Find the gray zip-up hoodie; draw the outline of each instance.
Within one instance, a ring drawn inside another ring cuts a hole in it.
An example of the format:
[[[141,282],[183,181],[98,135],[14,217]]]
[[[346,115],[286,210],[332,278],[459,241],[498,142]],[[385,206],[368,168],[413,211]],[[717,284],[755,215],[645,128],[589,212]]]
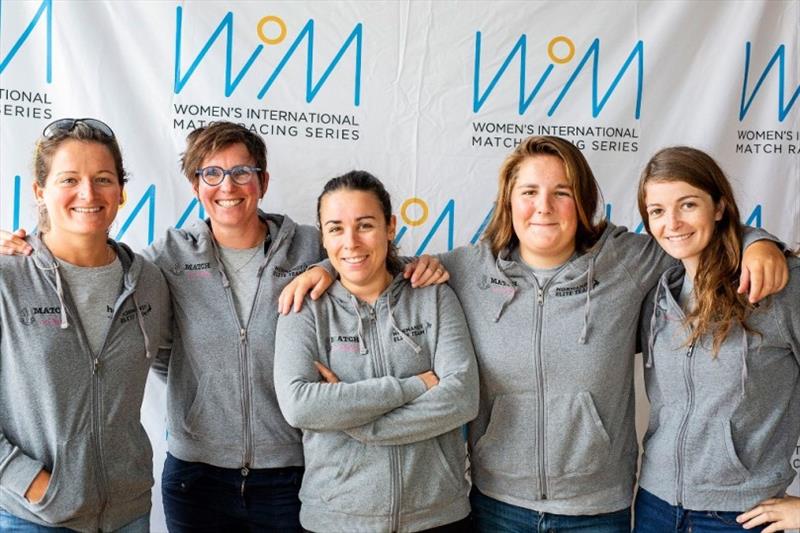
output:
[[[111,242],[123,266],[123,287],[110,314],[111,320],[100,351],[93,355],[65,281],[60,277],[58,263],[37,236],[28,236],[27,240],[35,251],[28,257],[0,257],[0,446],[0,506],[15,516],[41,525],[65,527],[82,531],[112,531],[148,512],[151,506],[152,450],[146,433],[140,423],[140,411],[151,358],[168,332],[170,307],[166,285],[159,269],[131,252],[124,244]],[[23,495],[43,467],[51,473],[50,484],[41,502],[29,503]]]
[[[476,415],[478,404],[478,379],[474,353],[461,307],[451,289],[443,285],[414,290],[399,274],[373,306],[360,302],[337,281],[319,301],[307,301],[301,312],[279,318],[276,345],[275,386],[282,411],[291,425],[303,429],[306,469],[301,490],[301,524],[313,531],[418,531],[458,521],[469,515],[468,484],[465,478],[465,446],[460,427]],[[340,378],[340,384],[323,384],[313,362],[320,361]],[[441,381],[428,392],[418,374],[432,369]]]
[[[800,434],[800,259],[792,258],[790,262],[790,282],[786,289],[760,303],[747,320],[751,333],[738,326],[731,329],[715,358],[711,354],[711,336],[705,336],[693,345],[687,345],[688,332],[683,325],[684,314],[677,300],[684,277],[683,266],[677,266],[666,272],[648,298],[642,314],[642,343],[645,348],[647,393],[651,403],[650,423],[645,439],[640,485],[663,500],[689,509],[742,512],[765,499],[784,494],[796,474],[789,463]]]
[[[637,455],[634,412],[633,373],[639,313],[646,295],[672,261],[652,239],[610,224],[593,248],[571,260],[541,288],[528,268],[510,259],[512,249],[495,257],[485,242],[438,256],[451,274],[451,284],[463,305],[472,336],[481,375],[480,415],[469,425],[470,462],[473,482],[484,494],[504,502],[543,512],[571,515],[607,513],[630,507]],[[770,236],[763,231],[748,230],[747,243]]]
[[[224,468],[271,468],[304,465],[300,432],[288,425],[280,412],[275,395],[273,381],[274,335],[278,317],[277,302],[280,292],[294,277],[319,260],[322,254],[318,232],[314,227],[297,225],[289,217],[258,212],[270,230],[259,272],[259,282],[249,316],[243,323],[237,315],[231,287],[208,222],[197,221],[188,229],[170,229],[165,237],[145,252],[163,271],[172,296],[175,328],[171,352],[162,350],[154,369],[167,377],[168,425],[169,432],[168,447],[171,454],[185,461],[206,463]]]

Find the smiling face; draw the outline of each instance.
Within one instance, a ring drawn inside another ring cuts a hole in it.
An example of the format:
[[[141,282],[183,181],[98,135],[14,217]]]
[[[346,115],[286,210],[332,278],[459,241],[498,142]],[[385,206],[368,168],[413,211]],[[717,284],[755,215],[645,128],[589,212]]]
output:
[[[716,222],[722,219],[723,209],[722,201],[716,205],[708,193],[683,181],[648,181],[645,186],[645,203],[650,232],[664,250],[671,256],[682,261],[687,271],[693,276],[697,269],[700,255],[710,242],[714,234]]]
[[[195,192],[212,222],[213,230],[246,232],[261,225],[257,214],[258,203],[265,191],[261,189],[259,177],[255,175],[246,185],[239,185],[233,182],[230,176],[226,176],[220,185],[211,187],[198,177],[194,184]],[[255,161],[244,144],[240,143],[235,143],[220,150],[205,158],[201,163],[201,167],[217,166],[227,170],[237,166],[244,165],[253,167],[257,166]]]
[[[43,187],[34,182],[34,193],[38,203],[43,203],[47,210],[49,222],[48,234],[59,240],[67,240],[77,236],[86,237],[94,237],[105,240],[107,232],[115,217],[122,200],[122,186],[117,175],[114,159],[108,148],[100,143],[74,140],[66,140],[59,145],[50,162],[49,172]]]
[[[532,266],[540,268],[551,268],[564,263],[571,257],[575,250],[575,241],[578,224],[576,206],[572,189],[568,181],[562,160],[556,156],[546,155],[537,155],[526,159],[520,164],[510,197],[513,227],[520,244],[520,253],[524,261]]]
[[[394,239],[396,223],[394,215],[387,226],[380,202],[372,192],[345,189],[340,189],[322,196],[319,213],[323,244],[333,266],[339,274],[342,284],[352,293],[363,300],[373,302],[389,284],[392,277],[385,264],[390,241]]]

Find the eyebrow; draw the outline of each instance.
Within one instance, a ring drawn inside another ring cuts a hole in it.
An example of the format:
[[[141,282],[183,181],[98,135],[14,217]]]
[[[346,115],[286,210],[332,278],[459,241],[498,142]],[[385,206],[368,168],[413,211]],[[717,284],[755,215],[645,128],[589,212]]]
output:
[[[686,195],[677,199],[676,201],[679,202],[683,201],[687,199],[698,199],[701,197],[698,195]],[[647,207],[652,206],[659,206],[662,204],[658,203],[647,203],[646,205]]]
[[[514,188],[539,188],[540,186],[539,184],[523,183],[517,183]],[[556,189],[566,189],[571,190],[570,184],[566,183],[561,183],[555,186]]]
[[[377,220],[377,217],[370,215],[363,215],[365,216],[358,217],[356,218],[356,222],[357,222],[369,219],[372,220]],[[341,224],[341,220],[329,220],[324,223],[324,225],[333,224]]]
[[[66,170],[57,173],[56,176],[59,176],[65,174],[79,174],[79,171],[75,170]],[[96,172],[95,175],[106,173],[114,175],[116,175],[116,172],[111,170],[110,170],[103,169]]]

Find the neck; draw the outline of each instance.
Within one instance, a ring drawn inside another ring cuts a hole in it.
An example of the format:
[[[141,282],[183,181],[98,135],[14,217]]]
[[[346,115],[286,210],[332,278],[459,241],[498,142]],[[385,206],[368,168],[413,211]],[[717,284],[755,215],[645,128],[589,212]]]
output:
[[[390,285],[393,278],[391,274],[385,269],[375,280],[362,285],[358,284],[354,284],[345,279],[341,279],[342,285],[351,293],[361,300],[371,305],[375,303],[380,296],[386,289]]]
[[[691,258],[693,259],[689,259],[681,260],[685,270],[685,276],[693,282],[694,281],[698,266],[699,261],[695,258]]]
[[[106,234],[94,235],[73,235],[67,236],[59,234],[58,230],[52,230],[42,235],[42,240],[47,246],[53,256],[74,265],[84,267],[94,267],[108,265],[117,257],[107,243],[107,238]]]
[[[266,239],[267,228],[264,222],[255,214],[254,220],[247,224],[245,228],[214,225],[212,220],[212,232],[218,244],[226,248],[243,249],[255,247]]]
[[[571,248],[561,253],[550,256],[544,256],[532,253],[521,248],[520,249],[520,256],[525,263],[532,268],[545,269],[551,269],[562,265],[567,262],[574,253],[575,249]]]

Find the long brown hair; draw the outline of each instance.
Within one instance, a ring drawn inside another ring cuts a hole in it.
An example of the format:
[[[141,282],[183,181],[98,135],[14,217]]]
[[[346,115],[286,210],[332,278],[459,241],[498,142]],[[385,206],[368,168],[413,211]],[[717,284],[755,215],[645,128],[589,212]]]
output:
[[[592,220],[600,201],[599,188],[589,165],[580,150],[573,144],[563,138],[552,136],[531,136],[522,142],[507,156],[500,169],[498,181],[498,189],[492,217],[482,238],[488,242],[495,256],[508,247],[517,245],[519,240],[513,229],[511,202],[511,193],[517,179],[520,166],[528,157],[545,156],[555,156],[564,163],[566,177],[571,187],[576,206],[578,223],[575,239],[575,244],[577,252],[583,252],[592,246],[601,235],[606,226],[605,220],[597,223]]]
[[[684,182],[709,194],[715,205],[722,207],[722,218],[715,223],[714,231],[708,245],[701,252],[693,288],[696,306],[688,312],[686,318],[687,326],[691,325],[688,344],[694,343],[705,334],[711,334],[713,339],[712,353],[715,358],[721,345],[734,325],[738,324],[748,331],[752,331],[745,322],[751,308],[744,295],[737,294],[738,281],[741,271],[741,251],[742,239],[739,212],[730,183],[716,161],[706,153],[690,147],[678,146],[660,150],[649,160],[642,173],[638,187],[638,207],[646,230],[651,234],[646,208],[646,185],[651,182]]]

